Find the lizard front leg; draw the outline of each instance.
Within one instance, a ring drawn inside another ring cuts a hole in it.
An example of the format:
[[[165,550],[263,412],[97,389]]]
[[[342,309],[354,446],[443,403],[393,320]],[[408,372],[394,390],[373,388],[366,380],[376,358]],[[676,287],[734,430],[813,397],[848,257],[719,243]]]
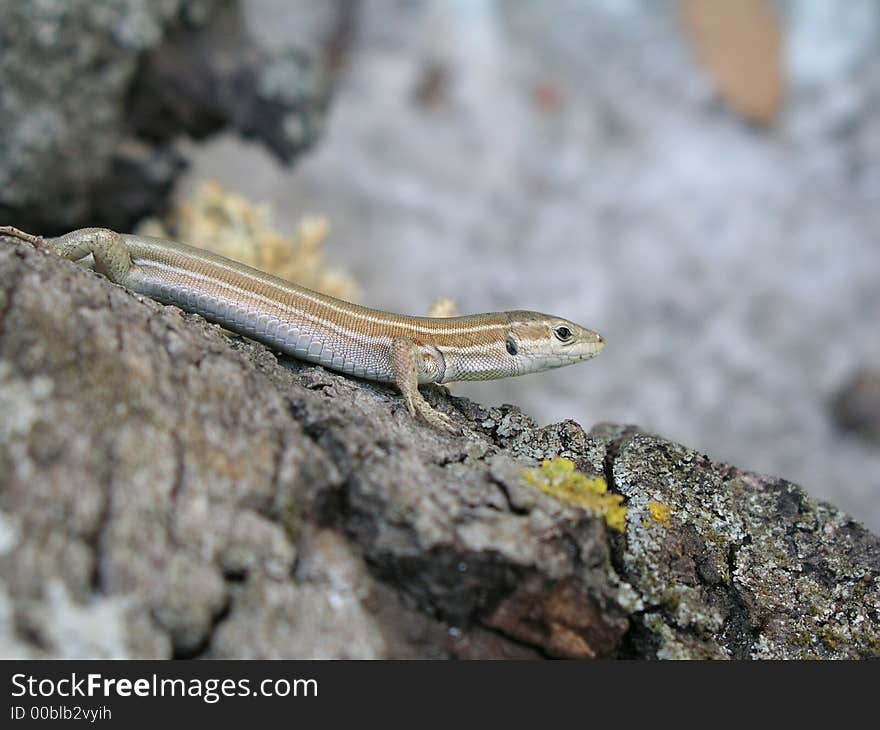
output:
[[[424,398],[418,388],[419,380],[419,367],[423,356],[421,350],[411,340],[404,338],[395,338],[391,346],[391,365],[395,384],[400,391],[408,410],[413,416],[417,416],[436,428],[455,434],[460,434],[461,430],[456,426],[448,416],[432,407]]]

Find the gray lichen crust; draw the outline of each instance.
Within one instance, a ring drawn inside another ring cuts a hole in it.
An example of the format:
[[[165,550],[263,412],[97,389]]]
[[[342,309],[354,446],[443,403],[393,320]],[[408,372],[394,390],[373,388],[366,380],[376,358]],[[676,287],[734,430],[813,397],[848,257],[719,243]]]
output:
[[[262,345],[231,337],[196,316],[140,298],[73,264],[5,239],[0,242],[0,656],[419,657],[880,657],[880,541],[844,514],[812,500],[791,483],[738,470],[634,428],[601,425],[589,433],[571,421],[540,428],[514,407],[486,408],[434,388],[425,396],[469,425],[471,436],[454,438],[414,422],[393,390],[278,358]],[[522,472],[558,455],[625,497],[626,531],[618,534],[601,519],[526,482]]]
[[[795,484],[711,462],[706,456],[656,437],[638,432],[622,434],[611,440],[613,485],[627,497],[628,525],[626,539],[616,554],[621,575],[637,589],[642,603],[631,639],[636,652],[652,651],[663,658],[710,657],[759,658],[850,658],[879,655],[878,614],[880,603],[880,540],[832,506],[813,501]]]

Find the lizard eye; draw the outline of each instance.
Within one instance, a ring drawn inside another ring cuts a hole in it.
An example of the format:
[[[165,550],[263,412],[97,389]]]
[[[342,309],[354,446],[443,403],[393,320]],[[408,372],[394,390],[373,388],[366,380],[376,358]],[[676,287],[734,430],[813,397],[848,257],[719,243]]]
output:
[[[513,356],[517,355],[518,351],[518,346],[516,342],[513,337],[508,336],[506,339],[506,349],[509,354]]]
[[[571,340],[573,336],[573,334],[569,328],[565,326],[560,326],[554,329],[554,333],[557,338],[558,339],[563,342],[567,342]]]

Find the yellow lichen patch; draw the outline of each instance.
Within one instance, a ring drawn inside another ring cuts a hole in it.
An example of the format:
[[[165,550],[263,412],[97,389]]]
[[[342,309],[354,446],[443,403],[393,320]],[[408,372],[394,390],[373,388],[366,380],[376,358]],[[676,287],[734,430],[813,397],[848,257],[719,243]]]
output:
[[[668,525],[671,519],[671,509],[668,505],[655,501],[651,501],[648,506],[649,514],[654,521],[664,526]]]
[[[591,478],[575,469],[575,465],[571,460],[558,456],[550,460],[544,460],[540,468],[522,470],[523,477],[530,484],[537,487],[547,494],[569,504],[585,508],[595,514],[604,517],[608,526],[621,532],[625,531],[625,520],[627,509],[621,505],[624,497],[608,492],[606,480],[601,477]]]
[[[305,217],[300,220],[294,235],[286,237],[272,228],[272,211],[269,205],[255,203],[240,195],[228,191],[215,181],[207,181],[200,185],[192,199],[179,202],[163,222],[152,219],[141,224],[136,231],[140,234],[174,239],[206,249],[295,283],[344,299],[353,299],[356,294],[356,285],[348,276],[325,269],[323,245],[329,229],[328,221],[322,217]]]

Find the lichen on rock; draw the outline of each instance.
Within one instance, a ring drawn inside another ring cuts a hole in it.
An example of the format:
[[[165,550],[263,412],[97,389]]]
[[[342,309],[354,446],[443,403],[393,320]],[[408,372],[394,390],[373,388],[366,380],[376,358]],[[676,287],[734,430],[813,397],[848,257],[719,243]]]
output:
[[[623,499],[622,495],[609,493],[605,479],[599,476],[590,478],[575,469],[575,464],[570,460],[558,456],[551,459],[545,459],[539,469],[524,469],[522,473],[525,480],[545,493],[567,503],[585,508],[594,514],[602,516],[608,526],[620,532],[625,530],[626,507],[621,506]]]

